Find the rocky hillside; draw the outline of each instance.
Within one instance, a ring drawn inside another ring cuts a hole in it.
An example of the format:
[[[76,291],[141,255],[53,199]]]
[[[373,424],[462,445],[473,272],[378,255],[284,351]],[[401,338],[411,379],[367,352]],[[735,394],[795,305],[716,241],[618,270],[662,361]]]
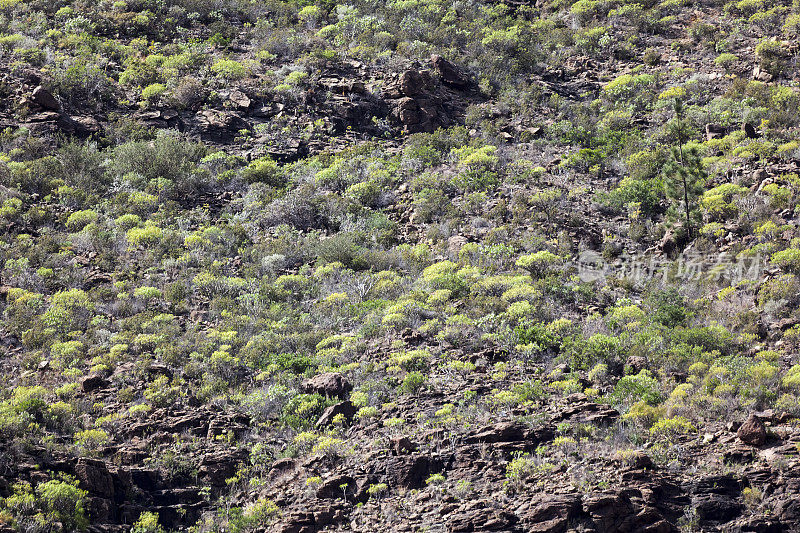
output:
[[[339,532],[779,532],[800,530],[800,70],[800,6],[797,2],[652,0],[356,0],[338,4],[332,0],[0,0],[0,533]]]

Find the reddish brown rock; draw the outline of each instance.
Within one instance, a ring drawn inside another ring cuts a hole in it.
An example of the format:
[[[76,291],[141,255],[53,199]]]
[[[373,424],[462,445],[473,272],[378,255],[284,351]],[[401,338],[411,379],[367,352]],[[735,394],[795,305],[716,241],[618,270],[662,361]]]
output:
[[[312,512],[304,511],[298,511],[284,516],[276,526],[275,531],[279,533],[315,533],[316,529],[314,519],[314,515]]]
[[[250,98],[243,92],[237,89],[230,92],[229,97],[230,101],[240,108],[245,109],[249,108],[252,102]]]
[[[53,111],[57,111],[60,109],[60,105],[58,101],[51,92],[41,86],[38,86],[32,91],[31,98],[34,103],[47,110]]]
[[[76,134],[85,136],[100,132],[102,128],[99,122],[94,117],[88,116],[76,116],[71,119],[75,126],[75,132]]]
[[[223,451],[205,455],[201,460],[198,471],[198,477],[207,483],[213,486],[221,487],[226,485],[226,480],[234,476],[240,463],[244,460],[246,454],[238,451]]]
[[[108,386],[109,382],[101,376],[97,375],[92,375],[85,378],[81,381],[81,388],[83,392],[88,393]]]
[[[421,122],[420,115],[420,109],[418,103],[413,98],[407,97],[400,100],[398,106],[398,116],[401,123],[405,126],[413,126]]]
[[[751,414],[738,430],[737,435],[740,440],[746,444],[753,446],[760,446],[765,443],[767,435],[765,426],[761,419],[754,414]]]
[[[734,518],[739,515],[744,506],[735,499],[724,495],[711,493],[695,496],[692,501],[692,505],[698,517],[704,520],[720,522],[726,522]]]
[[[451,533],[463,533],[477,531],[504,531],[511,530],[518,521],[518,517],[508,511],[495,509],[491,502],[484,501],[463,512],[451,517],[448,521],[448,531]]]
[[[112,498],[114,494],[114,485],[112,476],[103,461],[89,458],[79,458],[75,467],[75,474],[81,485],[81,487],[93,494],[101,495],[107,498]]]
[[[769,82],[772,81],[773,77],[770,73],[767,72],[757,65],[754,68],[752,76],[754,80],[765,82]]]
[[[429,475],[441,470],[441,462],[430,457],[419,455],[404,455],[387,459],[385,467],[387,476],[386,481],[392,486],[398,486],[413,489],[422,487]]]
[[[357,412],[357,408],[348,400],[329,407],[325,410],[318,420],[316,426],[319,428],[327,427],[333,423],[338,415],[342,415],[347,422],[351,421]]]
[[[459,70],[454,64],[439,55],[435,54],[431,56],[431,62],[434,68],[439,74],[444,84],[457,88],[463,88],[468,85],[468,80]]]
[[[342,374],[333,372],[327,372],[304,381],[301,385],[301,389],[306,393],[317,393],[327,397],[343,397],[352,390],[352,386],[346,378]]]
[[[476,434],[469,436],[466,440],[467,443],[485,443],[508,442],[514,442],[524,440],[527,429],[526,425],[516,422],[503,422],[480,429]]]
[[[403,95],[410,97],[416,96],[424,90],[425,80],[419,72],[414,70],[407,70],[401,75],[399,83],[400,83],[400,90]]]
[[[603,424],[610,424],[619,418],[619,412],[607,405],[595,403],[582,394],[571,395],[571,404],[563,410],[551,420],[555,423],[567,420],[573,422]]]
[[[219,142],[231,141],[238,135],[241,130],[250,129],[250,125],[243,119],[236,114],[210,109],[197,113],[195,120],[197,131],[204,140]]]
[[[326,480],[321,484],[316,493],[316,497],[320,499],[348,499],[352,497],[356,489],[356,482],[352,477],[343,475],[333,477]]]
[[[526,526],[526,531],[537,532],[545,532],[566,531],[569,520],[581,512],[581,498],[579,494],[565,494],[561,495],[546,496],[531,506],[530,510],[520,516]]]
[[[390,439],[390,446],[391,450],[394,455],[401,455],[409,453],[413,453],[417,448],[408,437],[402,436],[404,437],[395,437]]]

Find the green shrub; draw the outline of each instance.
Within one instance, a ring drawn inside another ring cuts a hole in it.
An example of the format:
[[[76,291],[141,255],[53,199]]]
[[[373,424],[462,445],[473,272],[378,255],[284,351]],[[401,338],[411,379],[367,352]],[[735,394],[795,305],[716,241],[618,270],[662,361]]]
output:
[[[40,386],[29,387],[19,386],[13,390],[11,398],[0,403],[0,432],[7,434],[17,434],[31,427],[38,421],[42,420],[48,404],[46,400],[49,391]]]
[[[783,70],[788,53],[787,51],[779,41],[774,41],[770,39],[764,39],[756,46],[755,53],[760,65],[764,70],[774,75],[779,75]]]
[[[616,209],[621,209],[625,206],[632,203],[638,204],[640,211],[646,216],[652,216],[663,210],[662,204],[665,199],[663,181],[660,177],[649,179],[637,179],[632,176],[627,176],[621,180],[617,188],[601,197],[605,202]]]
[[[111,439],[110,435],[105,431],[101,429],[87,429],[76,433],[74,438],[75,444],[87,452],[92,453],[97,451],[97,449],[107,444]]]
[[[64,480],[51,480],[36,486],[36,493],[46,516],[62,523],[65,530],[76,529],[83,530],[88,524],[84,508],[88,492],[78,488],[78,482],[65,476]]]
[[[65,475],[58,479],[54,479],[38,484],[34,490],[28,482],[16,483],[10,496],[0,501],[0,509],[5,509],[12,518],[14,524],[25,530],[62,532],[81,531],[85,530],[89,524],[85,509],[87,501],[88,492],[78,488],[78,481]]]
[[[656,437],[669,438],[684,434],[696,432],[697,428],[689,422],[689,420],[682,416],[658,420],[650,429],[650,434]]]
[[[147,300],[160,299],[162,296],[162,291],[155,287],[142,286],[144,287],[137,287],[134,291],[134,296],[143,300]]]
[[[468,146],[451,150],[452,154],[456,159],[461,172],[451,181],[455,186],[466,191],[486,191],[496,186],[499,181],[499,177],[496,171],[500,158],[496,155],[497,147],[490,145],[485,145],[480,147]]]
[[[554,465],[542,460],[527,453],[516,452],[513,458],[506,466],[506,479],[504,483],[505,490],[511,493],[517,492],[521,490],[529,480],[537,475],[545,474],[554,468]]]
[[[285,424],[295,429],[301,429],[311,427],[317,420],[324,410],[326,408],[336,402],[336,399],[327,399],[319,394],[298,394],[293,397],[287,402],[282,411],[281,421]]]
[[[263,530],[272,523],[279,514],[280,511],[277,505],[271,500],[260,498],[255,501],[242,508],[232,508],[230,514],[229,525],[231,533],[240,533]]]
[[[388,491],[388,485],[385,483],[379,483],[375,484],[371,484],[367,490],[367,494],[368,494],[370,498],[379,498]]]
[[[516,266],[527,270],[534,279],[542,278],[546,274],[554,267],[558,265],[562,262],[562,258],[555,254],[546,250],[520,256],[516,262]]]
[[[12,34],[8,35],[4,35],[0,36],[0,48],[1,48],[8,52],[13,50],[24,40],[24,36],[19,34]],[[8,2],[10,0],[3,0],[4,2]]]
[[[83,289],[70,289],[55,293],[51,298],[49,307],[42,317],[42,321],[45,326],[61,333],[83,329],[88,322],[94,308],[94,304]]]
[[[786,372],[782,380],[783,386],[800,392],[800,365],[794,365]]]
[[[800,272],[800,249],[796,248],[789,248],[775,253],[771,256],[770,263],[779,266],[786,271],[796,273]]]
[[[379,416],[379,411],[377,407],[373,406],[366,406],[359,408],[359,409],[354,417],[358,420],[366,419],[365,420],[376,418]]]
[[[282,187],[285,183],[285,178],[281,169],[276,162],[267,156],[255,160],[248,164],[241,172],[241,177],[248,183],[264,183],[273,187]]]
[[[783,25],[783,31],[787,34],[791,36],[796,37],[800,34],[800,14],[796,13],[790,13],[786,18]]]
[[[447,290],[451,291],[451,295],[460,295],[467,291],[469,287],[468,283],[470,271],[466,269],[462,269],[456,264],[448,260],[435,263],[425,268],[422,273],[422,280],[437,290]]]
[[[220,59],[212,63],[211,70],[214,74],[223,79],[229,81],[238,80],[247,76],[248,70],[244,65],[237,61],[228,59]]]
[[[160,242],[163,236],[163,230],[158,226],[152,223],[149,223],[142,227],[136,227],[129,229],[126,233],[126,237],[131,247],[135,247],[143,245],[151,245]]]
[[[123,143],[114,149],[113,156],[109,161],[108,170],[111,176],[127,182],[141,190],[154,183],[172,184],[165,192],[180,197],[191,194],[196,194],[206,178],[198,170],[197,164],[208,154],[208,148],[201,143],[190,141],[176,132],[167,130],[158,133],[153,141],[135,141]],[[157,190],[148,192],[162,192]]]
[[[79,231],[89,224],[97,221],[99,217],[98,213],[91,209],[78,211],[73,213],[67,218],[66,225],[69,230],[75,232]]]
[[[577,339],[568,343],[565,355],[570,364],[573,369],[589,369],[600,363],[605,363],[616,362],[620,359],[622,346],[619,338],[598,333],[591,336],[587,339]]]
[[[133,525],[130,533],[165,533],[165,531],[159,524],[159,517],[158,513],[150,512],[145,511],[141,513],[139,518]]]
[[[424,387],[426,380],[425,376],[420,371],[414,371],[408,373],[403,380],[399,388],[400,393],[416,394]]]
[[[731,183],[727,183],[715,187],[705,192],[700,199],[701,206],[707,211],[708,215],[711,220],[723,220],[729,218],[738,214],[738,209],[732,202],[735,197],[747,192],[746,188]]]
[[[345,190],[345,195],[357,201],[363,205],[369,207],[373,207],[377,204],[381,191],[379,184],[373,181],[364,181],[366,182],[357,183],[350,186]]]
[[[516,339],[516,346],[523,348],[528,353],[540,353],[550,349],[556,349],[560,348],[561,343],[558,335],[554,334],[547,326],[541,323],[531,323],[530,319],[525,318],[520,320],[518,325],[514,327],[513,333]]]
[[[161,97],[166,93],[167,88],[164,84],[158,83],[154,83],[149,85],[142,89],[141,95],[143,100],[146,105],[151,105],[156,104]]]
[[[576,18],[580,24],[586,24],[600,13],[601,2],[597,0],[578,0],[571,6],[570,11]]]
[[[303,21],[309,23],[314,22],[320,19],[323,15],[322,11],[318,6],[312,5],[307,5],[302,8],[298,13],[298,17]]]
[[[50,350],[51,356],[64,367],[72,367],[79,363],[85,351],[85,346],[81,341],[71,340],[72,341],[59,342],[55,342],[51,345]]]
[[[656,405],[663,401],[663,396],[659,389],[659,383],[648,370],[641,370],[638,374],[626,376],[620,379],[615,386],[613,392],[609,394],[608,399],[613,405],[625,408],[637,402],[642,401],[650,405]]]
[[[128,213],[121,216],[115,219],[115,223],[122,229],[127,231],[128,230],[139,225],[141,223],[141,219],[137,214]]]
[[[391,363],[408,371],[412,371],[416,370],[421,371],[426,369],[431,358],[431,354],[428,350],[420,349],[394,354],[391,359]]]
[[[733,346],[733,334],[720,324],[714,324],[710,326],[694,327],[674,330],[674,342],[679,343],[685,343],[691,346],[698,347],[707,352],[712,352],[716,351],[723,354],[729,354]]]
[[[154,407],[168,407],[174,404],[187,393],[176,383],[171,384],[168,377],[162,375],[155,378],[147,387],[144,392],[144,396]]]
[[[739,57],[734,54],[730,53],[721,53],[715,60],[715,64],[723,68],[726,72],[730,72],[733,67],[739,63]]]
[[[606,95],[613,99],[625,99],[630,97],[638,92],[650,87],[655,84],[655,77],[649,74],[639,74],[635,75],[629,74],[624,74],[619,76],[604,86],[603,90]]]
[[[679,293],[677,289],[672,288],[663,291],[659,291],[649,297],[648,302],[651,308],[649,314],[650,320],[654,322],[670,328],[687,325],[688,321],[693,315],[693,311],[689,309],[685,298]]]

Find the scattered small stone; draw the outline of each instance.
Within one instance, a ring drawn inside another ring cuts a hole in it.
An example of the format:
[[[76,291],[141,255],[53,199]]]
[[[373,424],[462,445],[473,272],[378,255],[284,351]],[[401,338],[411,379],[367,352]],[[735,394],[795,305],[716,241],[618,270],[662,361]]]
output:
[[[765,71],[758,65],[754,68],[752,78],[757,81],[768,82],[772,81],[773,77],[771,74]]]

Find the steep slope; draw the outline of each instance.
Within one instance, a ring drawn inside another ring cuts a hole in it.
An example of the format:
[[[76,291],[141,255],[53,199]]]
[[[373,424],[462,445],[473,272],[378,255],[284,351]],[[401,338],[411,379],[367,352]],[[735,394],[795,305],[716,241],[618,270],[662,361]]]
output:
[[[797,71],[798,7],[789,2],[516,2],[416,0],[332,2],[275,0],[58,2],[0,0],[0,258],[2,265],[0,340],[0,531],[281,531],[548,532],[791,531],[800,529],[800,361],[798,202],[800,198]]]

